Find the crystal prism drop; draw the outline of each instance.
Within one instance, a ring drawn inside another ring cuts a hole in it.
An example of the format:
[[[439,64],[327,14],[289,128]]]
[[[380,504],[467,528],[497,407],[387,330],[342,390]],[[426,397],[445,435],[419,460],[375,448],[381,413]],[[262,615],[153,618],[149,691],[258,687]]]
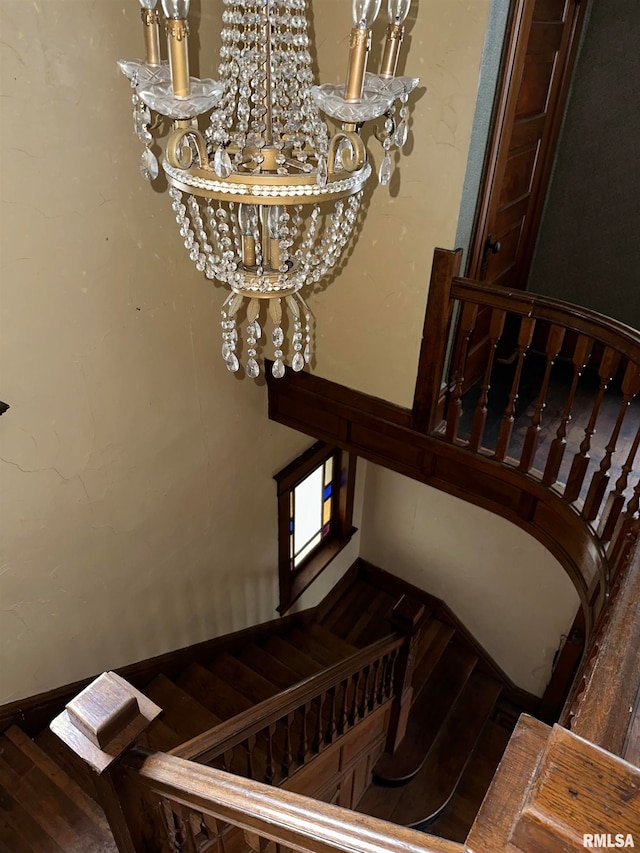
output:
[[[236,372],[239,368],[239,362],[237,357],[234,352],[230,352],[225,360],[227,368],[231,372]]]
[[[300,372],[304,367],[305,361],[303,357],[300,352],[296,352],[294,356],[292,361],[291,366],[294,372]]]
[[[317,171],[317,175],[316,180],[318,186],[323,187],[327,184],[328,180],[328,176],[327,163],[324,157],[318,157]]]
[[[379,172],[379,181],[381,185],[385,186],[389,184],[391,177],[392,165],[390,156],[388,152],[386,152],[381,164]]]
[[[311,352],[309,344],[307,343],[304,349],[304,359],[306,363],[309,363],[311,359]]]
[[[216,151],[214,156],[213,167],[215,172],[220,178],[225,179],[229,177],[233,170],[232,162],[228,153],[224,147],[220,146]]]
[[[284,364],[281,359],[277,358],[273,363],[272,368],[272,374],[274,378],[282,378],[285,374],[285,368]]]
[[[398,148],[402,148],[405,144],[407,140],[408,132],[406,123],[403,119],[398,126],[395,132],[394,137],[394,142]]]
[[[246,374],[251,378],[258,378],[260,371],[259,366],[255,358],[250,358],[246,365]]]
[[[275,347],[281,347],[283,343],[284,339],[284,335],[281,327],[277,326],[274,330],[272,334],[272,340]]]
[[[145,148],[142,154],[140,164],[140,173],[143,178],[150,181],[154,180],[158,177],[159,171],[159,165],[156,157],[149,148]]]

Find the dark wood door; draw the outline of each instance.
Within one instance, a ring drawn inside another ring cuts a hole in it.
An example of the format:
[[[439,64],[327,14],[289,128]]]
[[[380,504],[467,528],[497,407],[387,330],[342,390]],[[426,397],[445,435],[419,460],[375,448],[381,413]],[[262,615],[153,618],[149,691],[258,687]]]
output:
[[[484,178],[467,268],[468,277],[516,289],[525,289],[576,53],[584,11],[579,0],[514,0],[503,57],[501,80],[494,110],[493,129],[486,161]],[[479,316],[469,355],[467,383],[475,380],[483,368],[487,354],[489,315]]]

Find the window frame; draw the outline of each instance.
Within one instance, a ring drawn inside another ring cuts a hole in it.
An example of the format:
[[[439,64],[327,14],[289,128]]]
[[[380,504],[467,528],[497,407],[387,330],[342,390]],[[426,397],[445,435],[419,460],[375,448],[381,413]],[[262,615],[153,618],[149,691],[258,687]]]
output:
[[[357,457],[335,446],[319,441],[274,476],[277,485],[278,521],[279,614],[285,613],[300,596],[349,542],[356,530],[353,526],[353,512]],[[300,483],[331,456],[334,456],[332,483],[332,509],[331,530],[296,569],[291,568],[290,539],[290,503],[292,493]]]

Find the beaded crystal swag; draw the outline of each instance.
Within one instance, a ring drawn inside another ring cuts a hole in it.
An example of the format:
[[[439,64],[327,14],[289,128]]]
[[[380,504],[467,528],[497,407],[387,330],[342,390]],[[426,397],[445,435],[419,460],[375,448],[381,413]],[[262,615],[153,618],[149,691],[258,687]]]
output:
[[[225,0],[218,81],[188,76],[188,0],[161,0],[166,22],[169,63],[160,60],[158,0],[141,0],[147,60],[120,60],[119,67],[131,82],[135,132],[144,145],[139,171],[148,181],[159,177],[159,163],[152,149],[152,110],[173,122],[162,159],[176,220],[190,257],[199,271],[230,286],[231,292],[222,306],[222,355],[230,372],[239,370],[238,318],[243,307],[246,318],[245,370],[251,378],[259,375],[258,347],[268,312],[272,323],[273,377],[285,375],[285,326],[290,335],[289,364],[297,372],[312,358],[311,315],[300,290],[314,285],[335,266],[353,232],[365,183],[372,172],[359,131],[364,122],[386,116],[379,134],[384,152],[379,174],[380,183],[389,184],[392,167],[390,151],[394,145],[402,149],[407,139],[407,99],[419,80],[394,76],[411,0],[388,0],[389,23],[380,74],[365,72],[373,25],[382,0],[354,0],[348,71],[346,84],[314,86],[305,0]],[[341,126],[331,137],[320,110]],[[198,129],[198,117],[210,111],[210,121],[203,133]],[[396,117],[395,100],[402,104]]]

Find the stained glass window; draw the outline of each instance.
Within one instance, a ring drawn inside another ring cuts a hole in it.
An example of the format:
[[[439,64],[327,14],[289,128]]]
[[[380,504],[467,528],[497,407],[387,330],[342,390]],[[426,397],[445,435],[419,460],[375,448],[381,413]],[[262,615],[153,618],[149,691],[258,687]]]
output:
[[[330,456],[300,482],[296,486],[290,493],[290,518],[289,525],[291,570],[296,570],[304,561],[322,542],[331,532],[333,512],[333,481],[334,457]]]

